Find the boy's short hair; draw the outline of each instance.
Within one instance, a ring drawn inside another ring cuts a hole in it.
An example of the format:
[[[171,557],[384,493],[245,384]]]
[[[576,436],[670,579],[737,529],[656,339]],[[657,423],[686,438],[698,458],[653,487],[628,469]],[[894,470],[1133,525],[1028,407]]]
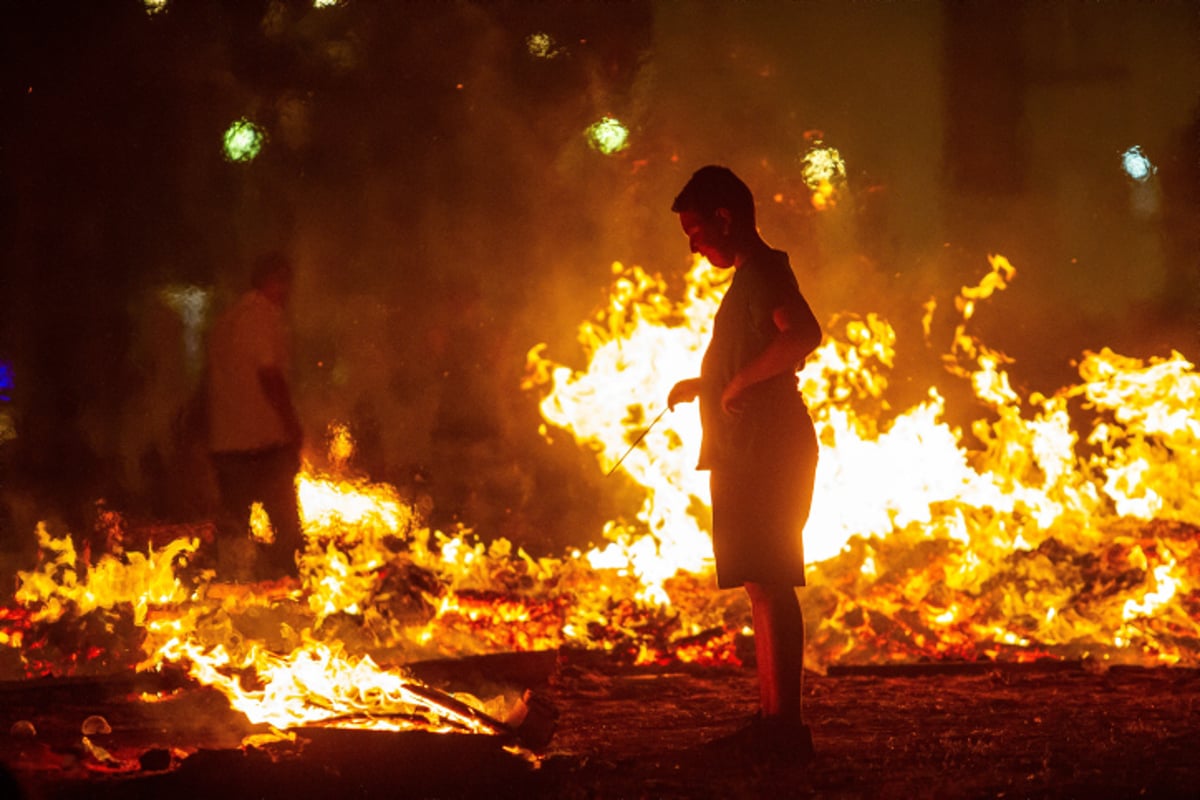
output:
[[[696,171],[674,200],[671,209],[673,213],[691,212],[710,215],[720,208],[728,208],[735,221],[755,226],[755,211],[753,195],[747,185],[727,167],[709,164]]]

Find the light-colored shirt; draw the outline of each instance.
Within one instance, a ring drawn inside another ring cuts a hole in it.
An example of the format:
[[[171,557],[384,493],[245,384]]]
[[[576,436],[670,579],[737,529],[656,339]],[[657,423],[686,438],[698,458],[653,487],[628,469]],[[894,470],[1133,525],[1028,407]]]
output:
[[[209,381],[208,393],[210,434],[210,450],[214,452],[239,452],[259,450],[289,443],[284,423],[262,388],[259,373],[263,368],[275,368],[286,376],[290,366],[290,350],[285,310],[258,291],[249,291],[215,321],[210,334],[208,357]]]

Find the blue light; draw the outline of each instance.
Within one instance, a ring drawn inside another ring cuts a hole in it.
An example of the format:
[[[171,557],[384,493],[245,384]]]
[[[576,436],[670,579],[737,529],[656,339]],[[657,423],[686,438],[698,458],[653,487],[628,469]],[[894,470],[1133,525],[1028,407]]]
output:
[[[1122,161],[1123,169],[1129,177],[1136,181],[1143,182],[1147,180],[1158,170],[1142,151],[1140,146],[1133,146],[1122,154]]]
[[[11,392],[15,387],[11,364],[0,360],[0,402],[11,402]]]

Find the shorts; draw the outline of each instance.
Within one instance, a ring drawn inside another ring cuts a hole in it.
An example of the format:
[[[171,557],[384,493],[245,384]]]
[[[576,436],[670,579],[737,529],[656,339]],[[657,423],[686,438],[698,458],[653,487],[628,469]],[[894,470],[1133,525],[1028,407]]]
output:
[[[769,463],[740,469],[713,469],[710,480],[713,520],[713,543],[719,588],[737,588],[748,582],[797,586],[805,586],[803,532],[811,507],[818,454],[816,436],[808,427],[808,434],[792,448],[789,457]]]

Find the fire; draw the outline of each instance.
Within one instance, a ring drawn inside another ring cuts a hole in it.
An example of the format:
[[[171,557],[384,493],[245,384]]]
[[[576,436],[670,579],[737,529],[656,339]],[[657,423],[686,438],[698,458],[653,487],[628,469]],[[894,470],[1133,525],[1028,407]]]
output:
[[[544,360],[541,347],[531,351],[529,388],[547,383],[553,387],[541,404],[542,416],[550,423],[570,430],[582,446],[599,451],[605,469],[613,465],[644,426],[663,406],[673,381],[680,375],[697,374],[715,310],[723,291],[717,271],[695,268],[689,275],[686,299],[681,305],[670,301],[664,280],[636,268],[629,271],[614,263],[615,282],[608,306],[595,321],[581,324],[579,339],[590,360],[589,370],[578,374]],[[669,601],[662,584],[679,570],[697,572],[712,568],[711,542],[701,520],[691,512],[697,502],[707,504],[707,476],[694,471],[699,435],[699,420],[681,412],[667,416],[622,463],[622,469],[646,490],[646,499],[636,515],[636,526],[612,521],[603,533],[608,544],[585,555],[595,569],[625,569],[642,581],[639,600],[663,603]]]
[[[267,724],[282,730],[336,720],[369,719],[371,728],[398,730],[418,728],[447,731],[452,730],[494,734],[500,730],[455,704],[436,703],[431,692],[422,691],[422,685],[399,671],[382,670],[369,656],[352,657],[333,646],[306,638],[303,644],[282,657],[255,644],[238,653],[221,646],[206,648],[178,638],[163,645],[158,654],[166,660],[188,663],[189,673],[201,683],[218,688],[229,698],[231,705],[255,724]],[[247,688],[239,677],[250,671],[254,676],[254,687]]]
[[[308,471],[297,480],[298,494],[307,548],[300,558],[300,572],[310,607],[321,619],[336,613],[360,614],[369,607],[380,586],[381,569],[393,556],[395,549],[388,544],[401,542],[412,526],[414,511],[400,501],[393,487],[362,480],[350,480],[318,476]],[[347,440],[338,437],[335,442],[343,459],[349,457]]]
[[[177,539],[159,552],[150,547],[147,553],[126,553],[120,558],[106,554],[88,571],[79,571],[77,552],[70,536],[54,537],[43,524],[38,524],[36,531],[42,561],[36,570],[18,572],[18,587],[15,594],[16,603],[32,610],[30,622],[54,622],[69,612],[83,616],[97,609],[109,609],[122,604],[132,607],[134,623],[144,624],[151,609],[186,603],[192,595],[174,574],[176,561],[195,551],[199,545],[196,539]]]
[[[269,517],[261,502],[254,502],[251,507],[249,521],[249,525],[251,537],[255,541],[267,544],[273,543],[275,539],[275,533]]]
[[[404,666],[424,658],[565,647],[594,648],[630,663],[737,664],[749,609],[741,592],[716,592],[713,577],[706,474],[694,470],[700,433],[694,406],[662,414],[671,384],[697,372],[724,287],[723,274],[697,259],[676,298],[661,277],[617,264],[609,303],[578,330],[588,367],[575,371],[549,360],[542,345],[530,350],[526,390],[540,392],[544,431],[566,431],[608,471],[629,451],[613,478],[640,486],[645,497],[633,517],[607,522],[593,547],[537,557],[506,540],[469,530],[433,531],[394,487],[352,474],[353,439],[345,425],[332,428],[327,472],[307,465],[296,481],[306,542],[296,586],[227,586],[193,562],[200,540],[186,536],[157,549],[125,551],[116,512],[107,515],[108,551],[96,559],[38,525],[39,564],[19,577],[14,606],[0,612],[0,646],[18,650],[27,674],[71,673],[91,669],[162,669],[172,664],[224,694],[249,720],[280,730],[331,724],[488,733],[503,732],[505,697],[488,701],[439,693],[413,679]],[[1200,659],[1200,509],[1193,487],[1200,481],[1200,374],[1178,353],[1142,362],[1105,349],[1082,354],[1077,385],[1021,397],[1007,373],[1013,361],[969,334],[977,307],[1017,276],[1008,260],[996,255],[978,284],[962,288],[951,305],[957,315],[945,360],[948,380],[968,389],[982,411],[965,432],[946,423],[948,388],[933,385],[913,407],[894,408],[887,392],[899,342],[891,324],[876,314],[837,317],[798,377],[821,440],[816,497],[807,530],[808,588],[801,593],[809,626],[808,665],[946,659],[1092,658],[1108,662],[1195,665]],[[929,301],[923,322],[928,337],[940,304]],[[247,521],[247,532],[270,527],[264,515]]]
[[[934,385],[915,407],[893,411],[887,400],[888,373],[895,361],[896,336],[890,324],[875,315],[836,320],[829,335],[798,376],[823,444],[815,500],[805,537],[810,562],[806,609],[820,622],[809,653],[815,669],[832,662],[925,658],[1034,658],[1051,655],[1153,663],[1195,663],[1200,643],[1200,571],[1195,530],[1200,518],[1193,489],[1200,463],[1192,458],[1200,432],[1196,399],[1200,377],[1179,353],[1145,363],[1110,352],[1085,353],[1079,367],[1082,383],[1045,394],[1018,395],[1006,370],[1012,360],[969,335],[978,303],[1005,289],[1017,272],[1004,257],[995,255],[979,284],[962,288],[953,305],[959,316],[944,363],[951,378],[964,380],[987,413],[969,427],[976,446],[945,422],[946,396]],[[576,373],[548,362],[539,348],[531,353],[531,384],[548,387],[542,415],[597,453],[602,467],[616,460],[677,377],[694,374],[720,294],[719,280],[707,263],[696,261],[682,302],[668,300],[661,279],[619,265],[609,308],[580,328],[589,367]],[[594,567],[627,569],[645,583],[638,598],[675,607],[693,600],[670,594],[662,580],[676,568],[702,573],[709,569],[705,532],[706,488],[690,470],[698,434],[694,412],[680,412],[647,435],[642,448],[621,465],[648,494],[635,526],[612,523],[603,533],[610,543],[587,554]],[[924,323],[928,335],[938,303],[929,302]],[[1091,432],[1081,432],[1078,422],[1091,412]]]

